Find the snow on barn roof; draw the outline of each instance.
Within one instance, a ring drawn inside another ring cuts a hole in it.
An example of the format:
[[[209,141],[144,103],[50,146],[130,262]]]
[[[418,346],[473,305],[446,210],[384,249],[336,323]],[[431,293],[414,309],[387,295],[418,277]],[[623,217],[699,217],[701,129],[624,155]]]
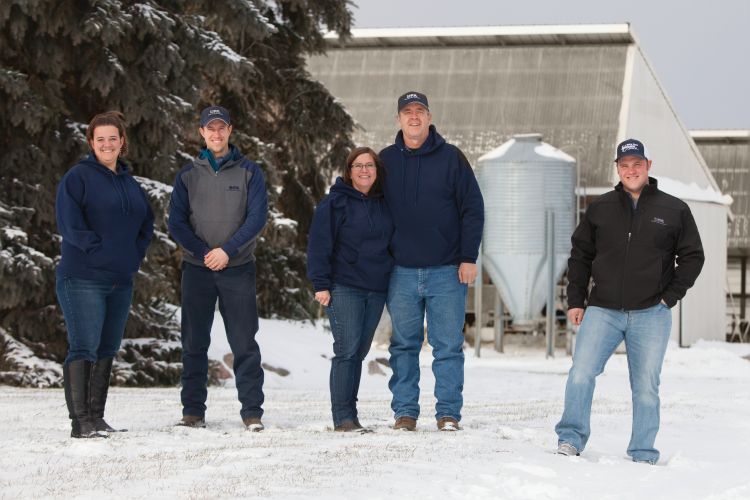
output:
[[[732,204],[733,200],[731,196],[715,190],[710,187],[702,188],[693,183],[687,184],[675,179],[655,175],[660,190],[686,201],[699,201],[713,203],[728,206]]]

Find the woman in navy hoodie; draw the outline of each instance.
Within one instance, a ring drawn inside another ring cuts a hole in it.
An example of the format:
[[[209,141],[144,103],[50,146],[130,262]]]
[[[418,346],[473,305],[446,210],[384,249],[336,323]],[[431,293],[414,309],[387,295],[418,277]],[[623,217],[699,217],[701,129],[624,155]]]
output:
[[[393,260],[388,248],[393,230],[393,222],[384,198],[382,188],[385,173],[381,160],[371,148],[361,147],[355,149],[349,154],[342,177],[338,177],[328,196],[321,201],[316,209],[310,230],[307,253],[308,259],[308,276],[314,287],[316,300],[326,307],[334,339],[334,356],[331,364],[330,385],[334,431],[365,431],[358,420],[356,405],[363,361],[369,350],[384,307]]]
[[[123,114],[111,111],[94,116],[89,125],[86,136],[91,153],[68,171],[63,177],[58,187],[56,202],[56,218],[59,231],[62,236],[61,259],[57,268],[56,293],[64,316],[68,334],[69,350],[63,366],[65,397],[72,425],[71,436],[76,438],[105,437],[107,432],[115,432],[103,419],[113,360],[120,347],[132,298],[132,279],[145,255],[153,233],[153,214],[144,192],[130,174],[127,165],[118,158],[126,154],[127,144]]]

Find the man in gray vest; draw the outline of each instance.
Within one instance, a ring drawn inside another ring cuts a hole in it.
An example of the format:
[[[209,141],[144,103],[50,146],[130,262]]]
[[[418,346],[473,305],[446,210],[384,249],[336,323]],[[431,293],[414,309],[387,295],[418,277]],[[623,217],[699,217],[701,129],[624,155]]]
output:
[[[205,427],[208,362],[207,352],[217,299],[233,356],[233,366],[241,408],[240,415],[247,429],[254,431],[264,430],[261,420],[264,397],[262,389],[264,378],[259,347],[255,339],[258,328],[256,296],[256,271],[253,253],[257,238],[267,219],[267,196],[264,178],[260,167],[243,156],[235,146],[229,143],[232,127],[229,111],[220,106],[210,106],[201,111],[199,132],[206,144],[198,158],[181,169],[176,177],[171,199],[168,227],[171,235],[183,248],[182,279],[182,326],[183,368],[181,397],[184,415],[179,425],[191,427]]]

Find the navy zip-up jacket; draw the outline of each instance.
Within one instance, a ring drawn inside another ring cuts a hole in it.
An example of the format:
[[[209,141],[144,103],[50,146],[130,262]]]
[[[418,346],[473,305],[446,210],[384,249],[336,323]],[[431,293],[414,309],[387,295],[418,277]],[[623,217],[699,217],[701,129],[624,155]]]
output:
[[[372,291],[383,292],[387,291],[390,274],[393,266],[393,259],[389,253],[388,248],[393,230],[393,222],[382,192],[366,196],[338,177],[328,196],[320,202],[315,211],[309,234],[307,253],[308,261],[307,275],[313,284],[315,291],[331,290],[333,283]]]
[[[244,157],[235,146],[230,145],[230,150],[226,158],[219,162],[217,172],[212,166],[210,152],[204,148],[199,158],[182,168],[176,177],[171,197],[168,227],[170,234],[184,249],[183,260],[197,266],[205,266],[203,258],[211,249],[221,247],[229,257],[228,267],[238,266],[254,260],[253,254],[258,236],[266,223],[268,208],[267,194],[264,177],[260,166]]]
[[[58,187],[56,199],[56,217],[58,229],[62,236],[61,259],[57,267],[57,276],[96,280],[106,280],[124,284],[131,283],[133,274],[137,272],[153,235],[154,215],[144,192],[129,172],[126,164],[118,160],[115,173],[97,161],[94,154],[89,154],[64,175]]]
[[[428,138],[418,150],[410,150],[405,145],[402,131],[398,132],[394,144],[381,151],[380,155],[387,171],[385,195],[395,223],[395,232],[390,246],[397,265],[412,268],[475,263],[483,233],[484,207],[482,195],[472,169],[462,152],[456,147],[446,142],[431,124]]]

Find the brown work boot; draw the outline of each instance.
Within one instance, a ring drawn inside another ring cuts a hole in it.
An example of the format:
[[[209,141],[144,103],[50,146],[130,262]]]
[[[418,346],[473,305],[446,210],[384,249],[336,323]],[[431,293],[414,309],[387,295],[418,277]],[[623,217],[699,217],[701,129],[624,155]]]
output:
[[[441,431],[445,431],[449,432],[462,430],[458,423],[458,420],[452,417],[441,417],[437,422],[437,428]]]
[[[204,417],[202,417],[191,415],[184,415],[180,421],[175,425],[180,426],[195,428],[205,428],[206,426]]]
[[[338,425],[334,427],[334,432],[358,432],[364,430],[364,428],[356,422],[351,420],[344,420]]]
[[[261,421],[260,417],[249,417],[242,420],[247,430],[254,432],[260,432],[265,428]]]
[[[416,429],[416,425],[417,421],[415,418],[407,416],[403,416],[398,418],[397,418],[393,426],[393,430],[413,431],[417,430]]]

